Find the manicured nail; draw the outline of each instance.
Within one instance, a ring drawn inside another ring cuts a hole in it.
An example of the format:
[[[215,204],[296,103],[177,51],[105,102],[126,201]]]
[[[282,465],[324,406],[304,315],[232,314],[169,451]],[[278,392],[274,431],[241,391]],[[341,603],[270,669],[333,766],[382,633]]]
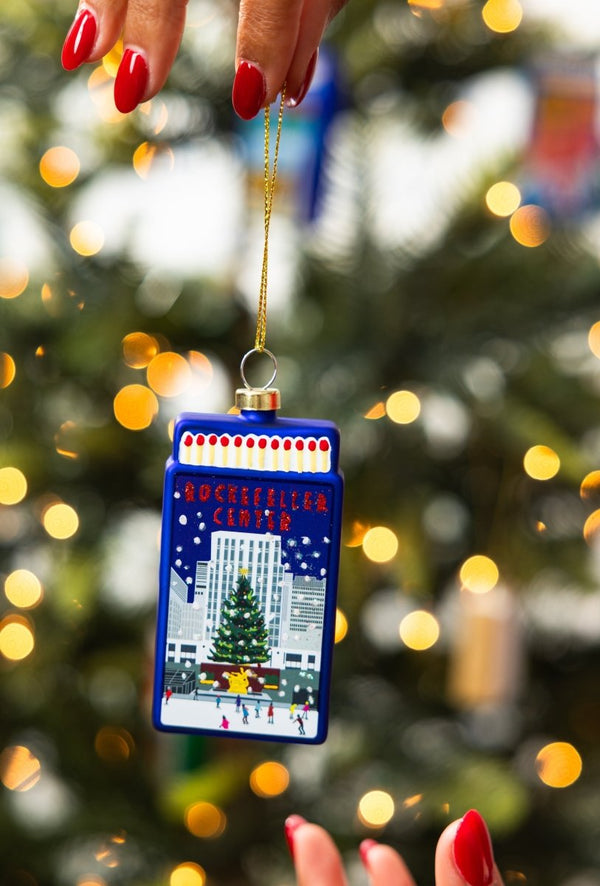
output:
[[[454,860],[459,873],[469,886],[491,886],[494,876],[494,863],[492,846],[490,836],[486,825],[480,814],[475,810],[470,810],[463,818],[458,827],[454,840]]]
[[[298,827],[307,822],[303,817],[292,813],[284,822],[284,833],[292,860],[294,859],[294,834]]]
[[[142,99],[146,90],[149,73],[147,62],[142,54],[138,51],[128,48],[124,52],[116,77],[114,87],[114,98],[117,109],[122,113],[127,113],[135,109]]]
[[[250,62],[242,61],[237,68],[232,89],[232,101],[233,107],[238,116],[245,120],[249,120],[256,116],[264,103],[266,95],[266,85],[264,76],[259,67]]]
[[[311,85],[314,75],[318,58],[318,48],[313,54],[308,64],[304,80],[298,92],[295,96],[290,96],[287,98],[285,103],[287,107],[292,108],[297,107],[304,99]]]
[[[87,60],[93,48],[97,31],[97,22],[93,13],[87,9],[81,9],[76,16],[68,32],[63,45],[61,56],[61,61],[64,69],[70,71],[75,69]]]
[[[369,853],[372,848],[378,845],[377,841],[367,838],[361,842],[359,848],[359,852],[361,860],[364,866],[367,867],[367,858]]]

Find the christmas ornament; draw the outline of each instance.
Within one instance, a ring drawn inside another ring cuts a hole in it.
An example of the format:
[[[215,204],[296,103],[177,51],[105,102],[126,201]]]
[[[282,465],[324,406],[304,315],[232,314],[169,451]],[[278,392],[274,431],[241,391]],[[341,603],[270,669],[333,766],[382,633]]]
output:
[[[269,171],[269,113],[265,111],[265,239],[255,346],[241,360],[242,387],[235,392],[239,415],[181,414],[175,425],[172,457],[167,462],[164,493],[153,718],[158,729],[281,741],[321,742],[326,738],[328,701],[335,618],[343,481],[338,469],[339,432],[331,422],[277,417],[281,397],[273,385],[277,370],[276,357],[265,348],[268,241],[283,105],[283,96],[279,114],[272,176]],[[249,357],[263,354],[271,360],[273,370],[269,382],[262,388],[251,387],[244,372]]]

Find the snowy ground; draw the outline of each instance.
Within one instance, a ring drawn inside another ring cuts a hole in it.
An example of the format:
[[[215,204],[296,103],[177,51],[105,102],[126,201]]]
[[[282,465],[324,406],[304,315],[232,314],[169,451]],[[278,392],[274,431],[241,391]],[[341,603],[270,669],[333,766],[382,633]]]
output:
[[[256,717],[256,697],[241,698],[248,710],[248,723],[244,724],[241,710],[236,712],[235,695],[223,695],[220,707],[217,707],[215,696],[200,696],[197,700],[192,696],[183,696],[172,695],[168,703],[163,698],[161,706],[161,720],[164,725],[174,727],[215,730],[242,737],[259,736],[269,739],[293,737],[302,739],[295,717],[303,715],[302,706],[298,706],[293,719],[290,719],[288,706],[274,704],[274,723],[267,723],[268,701],[261,701],[260,717]],[[307,719],[302,719],[307,739],[314,738],[317,732],[318,720],[318,711],[309,711]],[[227,731],[221,726],[224,715],[230,724]]]

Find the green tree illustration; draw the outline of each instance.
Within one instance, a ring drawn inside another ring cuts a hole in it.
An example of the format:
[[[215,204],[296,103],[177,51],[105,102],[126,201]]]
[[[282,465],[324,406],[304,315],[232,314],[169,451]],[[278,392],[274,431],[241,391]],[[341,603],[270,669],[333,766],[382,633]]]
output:
[[[209,659],[216,662],[225,662],[235,664],[260,663],[267,662],[271,654],[268,645],[268,632],[262,612],[249,581],[245,570],[241,570],[237,585],[224,603],[221,610],[221,619],[214,642],[213,648],[209,654]]]

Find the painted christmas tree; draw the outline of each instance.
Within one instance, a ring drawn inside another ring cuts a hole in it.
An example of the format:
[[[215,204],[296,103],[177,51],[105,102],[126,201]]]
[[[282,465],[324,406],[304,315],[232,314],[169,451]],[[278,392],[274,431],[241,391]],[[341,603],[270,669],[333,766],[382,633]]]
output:
[[[241,570],[237,585],[225,602],[221,611],[221,618],[213,648],[208,656],[211,661],[237,664],[257,663],[268,662],[270,655],[268,644],[268,633],[263,615],[247,576],[246,570]]]

